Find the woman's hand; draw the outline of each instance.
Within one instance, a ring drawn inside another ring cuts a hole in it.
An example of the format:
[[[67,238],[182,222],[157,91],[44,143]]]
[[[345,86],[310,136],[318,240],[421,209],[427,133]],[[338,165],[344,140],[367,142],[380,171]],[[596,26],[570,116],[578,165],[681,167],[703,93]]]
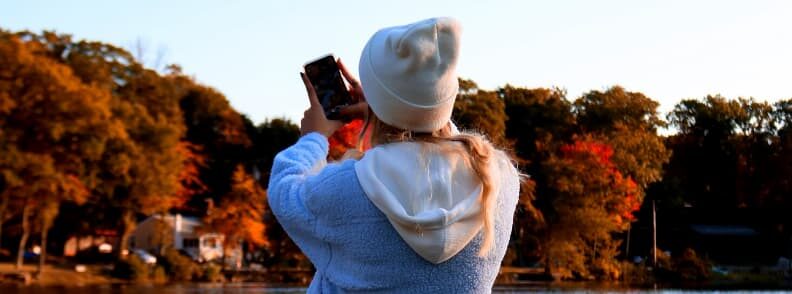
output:
[[[335,131],[343,125],[343,122],[335,120],[328,120],[325,115],[323,108],[311,83],[307,76],[301,72],[300,75],[304,83],[309,98],[310,106],[304,113],[300,126],[301,136],[313,132],[318,132],[326,137],[330,137]]]
[[[338,66],[343,76],[349,85],[348,90],[351,96],[353,102],[351,105],[344,107],[339,110],[340,115],[347,120],[352,120],[360,118],[364,118],[368,110],[368,105],[365,99],[362,87],[358,79],[350,73],[340,58],[337,61]]]

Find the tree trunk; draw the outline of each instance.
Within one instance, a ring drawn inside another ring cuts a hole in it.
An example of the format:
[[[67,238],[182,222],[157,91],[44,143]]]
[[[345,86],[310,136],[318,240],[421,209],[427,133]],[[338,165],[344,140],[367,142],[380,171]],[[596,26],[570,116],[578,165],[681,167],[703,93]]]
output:
[[[11,196],[6,195],[4,196],[0,195],[1,198],[2,196],[2,200],[0,200],[0,250],[2,247],[2,224],[4,223],[6,215],[5,215],[7,207],[9,202],[9,197]]]
[[[24,255],[26,243],[29,235],[30,227],[29,221],[31,206],[26,198],[24,205],[22,216],[22,225],[23,233],[20,239],[17,255],[16,265],[16,269],[20,269],[22,267],[24,260]]]
[[[38,272],[41,273],[43,272],[44,266],[46,262],[47,250],[47,237],[49,228],[48,226],[46,227],[42,227],[41,236],[41,250],[39,259]]]
[[[124,252],[128,252],[128,242],[132,232],[134,231],[136,225],[134,212],[130,209],[124,209],[122,216],[122,228],[118,246],[116,254],[119,259],[126,259]]]

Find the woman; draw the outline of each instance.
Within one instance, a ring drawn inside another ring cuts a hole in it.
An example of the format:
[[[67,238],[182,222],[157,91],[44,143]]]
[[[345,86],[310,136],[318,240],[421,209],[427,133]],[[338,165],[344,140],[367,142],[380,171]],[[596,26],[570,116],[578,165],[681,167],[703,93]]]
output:
[[[301,73],[311,104],[301,122],[301,137],[297,143],[278,154],[274,162],[268,193],[270,206],[281,225],[317,268],[308,293],[360,292],[475,293],[490,292],[507,247],[519,190],[519,174],[506,155],[481,136],[457,131],[450,119],[459,85],[455,71],[459,49],[459,25],[454,19],[438,18],[401,26],[382,29],[373,35],[363,51],[359,66],[361,82],[353,78],[340,62],[341,71],[350,84],[352,93],[365,101],[345,109],[340,113],[353,116],[365,113],[372,148],[354,159],[328,164],[323,163],[328,153],[328,137],[342,125],[339,121],[327,120],[308,79]]]

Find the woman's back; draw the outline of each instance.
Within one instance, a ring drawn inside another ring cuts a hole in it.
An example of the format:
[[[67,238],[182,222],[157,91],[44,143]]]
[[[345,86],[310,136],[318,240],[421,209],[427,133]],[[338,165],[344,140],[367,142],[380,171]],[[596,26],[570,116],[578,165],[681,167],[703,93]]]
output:
[[[373,147],[359,159],[328,165],[324,164],[328,151],[328,137],[342,125],[340,121],[328,120],[314,88],[305,74],[301,74],[312,106],[305,112],[301,125],[302,139],[277,155],[274,162],[268,192],[271,209],[289,235],[318,269],[309,288],[310,293],[361,292],[474,293],[490,291],[507,247],[519,191],[519,178],[517,170],[504,153],[496,149],[481,135],[457,132],[450,118],[459,88],[456,72],[461,29],[459,23],[449,18],[433,18],[411,24],[381,29],[371,37],[362,52],[359,67],[361,80],[357,81],[339,61],[339,68],[351,87],[349,92],[358,99],[357,104],[340,110],[342,116],[346,110],[366,109],[356,117],[366,119],[363,132]]]
[[[403,165],[411,160],[422,161],[425,155],[420,152],[399,152],[393,148],[377,148],[367,153],[361,161],[350,160],[326,166],[318,174],[310,175],[326,156],[327,141],[323,136],[312,134],[301,138],[299,142],[276,156],[268,195],[273,212],[289,234],[314,263],[317,272],[309,292],[384,291],[389,292],[441,292],[446,293],[487,292],[491,289],[509,240],[513,215],[519,192],[519,182],[516,170],[499,151],[497,167],[500,175],[497,184],[500,188],[494,212],[495,238],[492,251],[482,258],[478,254],[482,239],[480,228],[476,229],[473,240],[461,244],[439,244],[428,236],[430,228],[416,228],[415,239],[446,248],[457,246],[462,250],[439,263],[431,262],[417,252],[394,227],[392,221],[370,199],[364,186],[372,186],[371,180],[364,176],[362,186],[360,178],[366,164],[376,164],[375,171],[394,170],[390,167]],[[404,177],[410,177],[410,173],[418,179],[431,174],[447,174],[448,166],[435,162],[436,172],[405,169]],[[454,212],[453,203],[445,203],[446,208],[430,207],[426,210]],[[290,189],[299,181],[306,189]],[[419,179],[408,183],[412,187],[420,187]],[[371,161],[378,158],[393,158],[393,161]],[[411,209],[409,201],[404,201],[406,211]],[[444,231],[444,235],[454,235],[453,231]],[[455,216],[451,213],[444,216],[449,219]],[[438,179],[434,185],[444,182]],[[398,143],[402,145],[419,143]],[[303,166],[299,170],[293,166]],[[409,215],[417,215],[413,210]],[[421,194],[425,198],[431,195]],[[453,180],[447,183],[453,185]]]

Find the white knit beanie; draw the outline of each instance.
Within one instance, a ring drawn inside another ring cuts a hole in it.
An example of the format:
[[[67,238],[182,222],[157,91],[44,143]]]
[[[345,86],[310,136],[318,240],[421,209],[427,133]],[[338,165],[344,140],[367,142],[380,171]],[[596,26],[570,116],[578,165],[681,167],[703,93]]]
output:
[[[369,105],[380,120],[390,125],[407,130],[421,132],[432,132],[444,126],[450,119],[459,86],[456,73],[456,66],[459,53],[460,25],[456,20],[449,18],[434,18],[406,25],[381,29],[372,36],[363,50],[359,65],[359,72],[364,94]]]

